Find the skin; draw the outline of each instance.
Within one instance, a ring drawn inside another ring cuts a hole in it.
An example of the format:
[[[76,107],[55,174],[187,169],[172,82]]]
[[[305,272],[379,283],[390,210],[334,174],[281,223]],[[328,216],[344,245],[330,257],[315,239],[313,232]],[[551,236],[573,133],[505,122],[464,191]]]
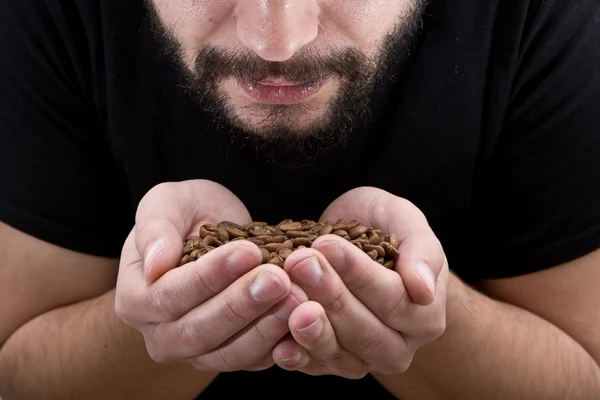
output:
[[[242,243],[233,243],[181,268],[173,269],[179,260],[182,239],[205,221],[229,220],[248,223],[251,216],[235,196],[217,184],[205,180],[157,185],[141,201],[135,223],[119,260],[98,258],[56,247],[0,223],[0,254],[5,255],[0,270],[0,293],[6,294],[0,305],[0,394],[5,400],[31,398],[190,399],[200,392],[222,371],[263,369],[273,365],[314,375],[333,374],[353,379],[371,373],[396,396],[405,399],[538,399],[593,398],[600,390],[600,321],[597,310],[600,299],[595,283],[600,279],[600,252],[594,252],[564,265],[522,277],[482,282],[478,290],[464,284],[449,271],[442,247],[419,210],[408,201],[374,188],[359,188],[345,194],[324,211],[323,218],[359,219],[400,236],[402,253],[394,272],[377,267],[354,247],[334,237],[323,237],[310,249],[293,254],[282,269],[260,264],[258,248]],[[204,43],[245,46],[267,60],[280,61],[291,58],[303,45],[323,49],[339,43],[351,43],[368,53],[409,3],[376,1],[188,1],[155,1],[165,22],[170,23],[190,54]],[[222,83],[239,113],[248,100],[233,84]],[[319,95],[325,104],[336,88],[333,81]],[[317,260],[321,273],[308,267]],[[304,123],[308,125],[315,115],[307,114]],[[352,325],[350,331],[341,325],[348,320]]]
[[[164,26],[171,31],[184,50],[183,60],[188,69],[193,70],[193,61],[199,49],[206,45],[220,46],[236,50],[248,49],[265,60],[275,62],[286,62],[303,50],[312,50],[327,54],[334,46],[353,46],[373,60],[377,57],[376,50],[386,34],[390,33],[395,24],[411,12],[416,0],[387,1],[383,0],[360,1],[280,0],[217,1],[207,0],[200,1],[182,0],[152,0]],[[250,127],[259,127],[264,115],[256,105],[256,100],[248,96],[235,79],[225,79],[221,85],[236,115]],[[333,96],[340,90],[339,78],[330,77],[319,92],[304,101],[308,106],[301,117],[287,122],[296,128],[307,128],[319,121],[327,110]]]

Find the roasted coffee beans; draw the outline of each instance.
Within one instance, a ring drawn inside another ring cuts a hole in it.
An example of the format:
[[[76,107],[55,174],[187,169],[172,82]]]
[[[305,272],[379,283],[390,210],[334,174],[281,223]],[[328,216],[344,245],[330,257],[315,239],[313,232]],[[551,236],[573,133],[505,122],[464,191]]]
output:
[[[198,236],[191,236],[185,239],[181,265],[194,261],[214,248],[236,240],[247,240],[257,245],[262,252],[263,262],[283,267],[285,259],[295,250],[311,246],[314,240],[320,236],[331,234],[337,235],[349,241],[367,254],[370,258],[389,269],[393,269],[398,252],[399,240],[393,233],[384,234],[381,230],[363,225],[356,220],[350,221],[339,220],[335,223],[330,221],[318,222],[307,220],[299,222],[287,219],[276,225],[269,225],[264,222],[252,222],[245,225],[240,225],[225,220],[216,226],[207,223],[200,228]]]

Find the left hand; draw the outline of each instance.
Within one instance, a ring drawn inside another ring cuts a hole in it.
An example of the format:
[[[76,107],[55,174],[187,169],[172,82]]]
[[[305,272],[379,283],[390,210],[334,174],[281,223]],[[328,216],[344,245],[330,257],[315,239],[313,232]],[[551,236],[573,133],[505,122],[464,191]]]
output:
[[[356,220],[379,229],[386,233],[394,233],[400,239],[399,254],[394,270],[390,270],[375,262],[361,250],[344,239],[334,235],[327,235],[316,239],[311,248],[296,250],[287,258],[284,267],[290,278],[304,290],[310,301],[300,304],[289,318],[290,334],[273,349],[273,359],[283,369],[301,371],[310,375],[335,375],[351,379],[359,379],[372,372],[388,375],[402,374],[409,368],[416,350],[442,336],[446,325],[446,293],[449,277],[447,261],[440,243],[429,226],[424,215],[410,202],[379,189],[364,187],[347,192],[331,204],[322,215],[321,220]]]

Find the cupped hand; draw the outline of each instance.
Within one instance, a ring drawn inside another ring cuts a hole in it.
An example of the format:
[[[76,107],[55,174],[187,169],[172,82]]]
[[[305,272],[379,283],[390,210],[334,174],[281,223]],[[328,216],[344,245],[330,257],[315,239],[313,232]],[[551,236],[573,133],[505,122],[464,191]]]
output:
[[[440,337],[446,328],[446,292],[449,275],[447,261],[440,243],[429,226],[425,217],[415,205],[406,200],[376,188],[364,187],[347,192],[330,205],[322,215],[321,220],[356,220],[386,232],[395,234],[399,239],[399,255],[392,271],[372,260],[367,254],[346,240],[334,235],[319,237],[310,248],[296,251],[289,256],[284,266],[290,277],[309,296],[309,301],[298,306],[289,318],[290,333],[272,351],[275,362],[284,369],[301,371],[311,375],[336,375],[352,379],[362,378],[369,373],[392,375],[402,374],[408,369],[417,350]]]
[[[190,363],[201,371],[222,372],[265,369],[273,365],[272,348],[289,332],[288,319],[293,310],[307,298],[282,269],[273,265],[261,265],[262,257],[259,247],[247,241],[233,241],[216,248],[195,261],[179,266],[185,237],[196,234],[204,223],[216,224],[222,221],[231,221],[242,225],[252,221],[245,207],[235,195],[221,185],[203,179],[182,182],[161,184],[151,189],[141,201],[137,210],[135,224],[123,247],[116,289],[115,312],[124,323],[142,332],[151,359],[163,363]]]

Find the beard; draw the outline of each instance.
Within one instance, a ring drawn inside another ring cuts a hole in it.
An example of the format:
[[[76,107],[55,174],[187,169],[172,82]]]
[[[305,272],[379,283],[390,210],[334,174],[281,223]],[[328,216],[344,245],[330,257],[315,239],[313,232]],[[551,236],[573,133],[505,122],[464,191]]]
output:
[[[405,60],[414,44],[426,4],[426,0],[414,0],[407,11],[400,16],[391,31],[382,38],[374,55],[370,57],[358,49],[352,46],[329,49],[324,53],[308,48],[303,48],[290,59],[283,62],[268,62],[251,51],[208,45],[203,46],[194,57],[192,69],[185,62],[185,51],[172,30],[165,26],[151,0],[146,0],[147,22],[162,51],[176,67],[187,92],[211,118],[218,131],[228,134],[232,144],[252,153],[258,160],[284,167],[298,168],[307,166],[332,149],[345,147],[352,132],[364,129],[370,121],[370,104],[378,90],[382,88],[393,67]],[[292,82],[316,82],[335,77],[340,84],[336,92],[325,104],[309,99],[300,103],[288,105],[251,103],[242,109],[233,105],[222,86],[226,79],[255,83],[271,77],[280,77]],[[309,125],[301,123],[302,118],[311,112],[315,112],[320,116]],[[252,124],[241,116],[243,110],[260,122]]]

